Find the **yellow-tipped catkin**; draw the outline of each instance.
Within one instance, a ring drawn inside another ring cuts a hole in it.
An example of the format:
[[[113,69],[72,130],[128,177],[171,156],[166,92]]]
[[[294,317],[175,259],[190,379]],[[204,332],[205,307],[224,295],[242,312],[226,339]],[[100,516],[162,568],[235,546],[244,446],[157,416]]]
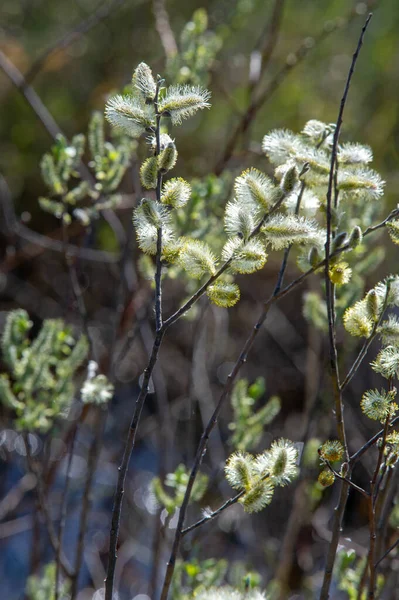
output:
[[[234,306],[238,302],[240,298],[240,291],[238,286],[234,283],[225,282],[221,281],[216,281],[213,285],[209,286],[207,290],[207,294],[212,303],[220,307],[224,307],[225,308]]]
[[[352,274],[352,270],[346,262],[342,261],[335,264],[330,267],[329,272],[329,277],[331,282],[336,285],[343,285],[349,282]]]
[[[335,475],[330,470],[326,469],[319,474],[318,478],[318,482],[324,487],[328,487],[334,484],[335,480]]]
[[[331,462],[335,462],[340,460],[343,456],[344,449],[341,443],[337,440],[329,440],[322,445],[319,451],[320,456],[325,460]]]

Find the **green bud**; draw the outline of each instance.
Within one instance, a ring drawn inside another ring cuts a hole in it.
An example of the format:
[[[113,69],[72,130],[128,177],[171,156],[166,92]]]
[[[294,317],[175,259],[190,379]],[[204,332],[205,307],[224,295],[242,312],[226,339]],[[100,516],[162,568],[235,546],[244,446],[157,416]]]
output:
[[[374,289],[371,289],[366,296],[367,306],[367,310],[370,317],[372,319],[375,321],[378,319],[380,312],[380,301],[378,295]]]
[[[165,173],[172,169],[176,165],[177,157],[178,153],[175,145],[171,140],[167,145],[163,151],[159,154],[158,159],[158,167],[161,173]]]
[[[332,246],[332,251],[334,252],[344,244],[347,238],[347,234],[346,232],[342,232],[336,236],[333,241]]]
[[[281,188],[286,195],[293,191],[298,181],[298,173],[297,169],[295,165],[294,165],[288,169],[283,176],[281,183]]]
[[[316,267],[319,263],[321,259],[319,252],[317,248],[318,247],[313,246],[310,251],[308,256],[308,260],[309,262],[312,267]]]
[[[361,228],[359,226],[355,226],[352,231],[349,238],[348,243],[350,248],[354,249],[359,246],[362,241],[363,236]]]
[[[140,179],[143,187],[147,189],[156,188],[157,184],[158,168],[158,164],[157,157],[150,157],[145,160],[140,169]]]

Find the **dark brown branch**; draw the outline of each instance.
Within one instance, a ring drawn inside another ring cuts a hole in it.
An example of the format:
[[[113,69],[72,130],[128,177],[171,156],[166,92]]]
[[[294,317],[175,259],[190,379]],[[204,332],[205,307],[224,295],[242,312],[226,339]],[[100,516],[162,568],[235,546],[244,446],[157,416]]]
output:
[[[51,137],[55,139],[58,135],[63,133],[50,113],[45,106],[35,91],[26,81],[21,73],[0,49],[0,67],[9,78],[17,89],[21,92],[41,122]]]
[[[59,596],[59,586],[61,566],[61,554],[67,514],[68,501],[68,495],[71,479],[71,470],[74,452],[77,429],[76,427],[73,432],[69,457],[67,463],[65,478],[65,483],[62,495],[60,514],[60,520],[58,530],[58,546],[55,559],[56,566],[55,573],[55,583],[54,600],[58,600]]]
[[[374,566],[375,570],[383,560],[399,545],[399,537],[388,549],[375,564]]]
[[[343,119],[343,115],[353,74],[362,45],[364,36],[372,16],[370,13],[363,27],[353,56],[339,110],[334,134],[327,196],[327,233],[326,248],[325,275],[329,324],[330,356],[330,363],[333,374],[336,416],[339,438],[344,447],[346,455],[348,455],[348,449],[346,440],[343,413],[342,393],[340,388],[335,340],[335,328],[333,306],[333,287],[329,278],[330,243],[332,230],[331,226],[332,214],[331,210],[334,175],[337,157],[338,142]],[[332,538],[329,547],[322,586],[319,600],[328,600],[333,570],[342,522],[347,500],[349,487],[348,483],[343,480],[339,502],[335,510],[335,518],[333,526]],[[348,468],[347,479],[351,480],[351,467]]]
[[[201,519],[193,524],[182,530],[182,536],[187,534],[206,523],[212,520],[228,508],[238,502],[239,499],[244,495],[245,491],[243,491],[235,496],[229,499],[222,505],[217,509],[207,514]]]
[[[78,538],[73,575],[71,585],[70,596],[71,600],[75,600],[78,590],[78,583],[79,575],[82,565],[85,537],[87,526],[87,522],[91,504],[92,489],[103,436],[107,413],[99,407],[96,417],[96,421],[94,429],[94,439],[90,448],[87,463],[87,475],[84,487],[82,501],[82,507],[80,516]]]
[[[59,550],[59,543],[52,521],[51,515],[48,507],[45,493],[43,487],[43,482],[40,474],[36,468],[34,460],[31,451],[29,439],[29,434],[25,432],[24,437],[27,461],[30,472],[36,476],[37,481],[36,490],[39,504],[45,523],[50,543],[53,550],[56,555],[60,551],[60,565],[64,573],[69,577],[73,577],[73,571],[69,563],[62,550]]]
[[[378,440],[384,433],[384,429],[382,429],[371,438],[355,453],[351,456],[349,462],[351,466],[361,458],[364,453],[370,449]],[[396,423],[399,423],[399,415],[389,424],[391,429]]]

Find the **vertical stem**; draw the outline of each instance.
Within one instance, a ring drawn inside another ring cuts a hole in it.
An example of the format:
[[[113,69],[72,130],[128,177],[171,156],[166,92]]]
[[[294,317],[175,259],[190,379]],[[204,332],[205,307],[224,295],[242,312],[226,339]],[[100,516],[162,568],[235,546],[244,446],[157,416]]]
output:
[[[114,504],[112,512],[107,573],[105,584],[105,600],[112,600],[117,556],[117,549],[125,482],[131,456],[134,446],[142,411],[148,392],[150,379],[156,363],[165,331],[162,316],[162,297],[161,280],[162,260],[161,256],[162,250],[162,226],[157,229],[157,246],[156,263],[155,286],[156,335],[147,367],[144,372],[144,376],[142,386],[136,402],[125,445],[121,464],[118,470],[118,479],[114,499]],[[156,129],[155,133],[156,143],[155,156],[160,155],[160,128],[161,116],[158,112],[158,99],[162,80],[158,79],[154,101],[156,116]],[[160,203],[162,180],[162,174],[159,169],[157,175],[156,198]]]
[[[343,117],[344,110],[354,70],[363,42],[363,38],[372,16],[369,14],[361,32],[356,49],[353,56],[339,110],[333,139],[327,196],[327,231],[325,249],[326,256],[325,261],[325,272],[326,294],[329,327],[330,365],[332,371],[337,430],[339,438],[344,447],[347,461],[349,459],[344,424],[342,394],[339,377],[335,336],[334,293],[334,288],[329,278],[330,256],[332,225],[332,195],[334,184],[334,177],[337,159],[338,143]],[[349,492],[349,483],[342,481],[339,501],[335,509],[332,537],[330,543],[326,563],[322,587],[319,600],[328,600],[333,571],[343,517]],[[349,466],[346,479],[351,479],[351,467]]]
[[[78,590],[78,581],[83,559],[84,543],[91,501],[92,492],[92,487],[101,445],[106,418],[106,412],[99,408],[96,417],[96,421],[94,429],[94,438],[90,448],[87,463],[87,475],[83,492],[82,503],[79,526],[78,538],[75,558],[74,571],[72,579],[70,595],[71,600],[75,600]]]
[[[118,479],[116,488],[112,513],[109,548],[107,575],[105,582],[105,600],[113,600],[113,589],[117,556],[117,548],[119,533],[120,521],[125,482],[128,468],[136,437],[137,430],[145,400],[148,394],[149,382],[158,357],[159,350],[165,331],[161,329],[156,336],[148,365],[144,372],[144,376],[142,386],[137,399],[125,446],[122,461],[118,470]]]
[[[377,462],[372,479],[370,483],[370,494],[368,510],[369,522],[369,528],[370,542],[368,558],[369,576],[369,581],[368,600],[375,600],[376,572],[375,566],[376,558],[376,503],[378,491],[377,481],[383,459],[386,442],[390,421],[390,415],[388,415],[385,422],[384,430],[382,439],[382,443],[379,449]],[[390,389],[392,389],[392,380],[390,380]]]
[[[157,231],[157,242],[156,263],[155,284],[156,288],[155,297],[156,327],[156,331],[159,332],[162,326],[163,319],[162,318],[162,259],[162,226],[160,226]],[[161,150],[160,147],[160,127],[161,115],[158,114],[158,98],[160,82],[158,82],[155,100],[154,102],[156,110],[156,156],[159,156]],[[159,204],[161,200],[162,173],[159,169],[157,175],[156,198]]]
[[[23,436],[25,444],[27,461],[30,472],[36,476],[37,482],[36,490],[39,504],[45,522],[50,543],[56,555],[57,554],[59,545],[52,521],[50,512],[47,504],[46,497],[43,487],[43,482],[40,474],[36,468],[31,451],[29,439],[29,435],[26,431]],[[71,577],[73,572],[66,558],[60,549],[60,565],[66,576]]]

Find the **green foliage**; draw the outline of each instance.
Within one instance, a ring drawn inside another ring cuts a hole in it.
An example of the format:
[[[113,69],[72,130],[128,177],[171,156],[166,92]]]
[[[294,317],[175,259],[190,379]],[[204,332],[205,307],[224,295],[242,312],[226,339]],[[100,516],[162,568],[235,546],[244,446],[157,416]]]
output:
[[[281,407],[281,402],[278,397],[273,396],[260,408],[255,412],[254,405],[261,399],[265,392],[265,383],[264,378],[258,378],[251,386],[246,379],[240,379],[235,383],[232,394],[233,419],[229,426],[229,428],[233,433],[229,440],[230,444],[239,451],[246,451],[256,448],[259,443],[266,426],[271,423],[280,411]]]
[[[98,218],[101,211],[118,205],[121,197],[115,193],[130,163],[130,158],[134,147],[131,141],[125,137],[115,137],[113,143],[105,141],[103,115],[99,112],[94,112],[89,124],[88,135],[88,144],[91,156],[89,166],[93,169],[94,175],[93,183],[81,179],[81,174],[79,170],[81,160],[85,147],[85,135],[75,135],[69,144],[64,136],[59,135],[54,146],[43,157],[41,163],[42,178],[48,188],[48,197],[39,197],[39,204],[42,209],[68,224],[74,219],[78,220],[84,225],[88,225],[92,219]]]
[[[56,418],[64,416],[73,398],[75,390],[73,383],[74,374],[86,358],[88,351],[88,342],[83,334],[77,341],[72,335],[71,330],[60,320],[45,320],[40,331],[33,341],[28,337],[32,325],[25,310],[16,310],[8,314],[5,328],[2,339],[2,349],[4,358],[10,370],[10,375],[2,374],[0,378],[0,401],[16,412],[15,424],[18,429],[45,432],[49,430]]]
[[[33,575],[28,578],[26,588],[26,593],[29,600],[54,600],[55,596],[56,566],[54,562],[46,564],[42,576]],[[70,585],[67,580],[61,584],[59,591],[59,596],[60,600],[64,600],[70,597],[68,593]]]
[[[168,57],[166,68],[168,76],[171,80],[175,81],[180,84],[205,85],[209,84],[209,74],[215,62],[215,59],[222,45],[222,40],[217,34],[207,29],[208,25],[208,17],[205,9],[201,8],[194,12],[192,18],[184,27],[180,36],[178,53]]]
[[[152,482],[152,489],[159,504],[165,508],[169,514],[173,514],[181,506],[185,493],[189,478],[189,473],[187,469],[184,465],[180,464],[176,469],[174,473],[169,473],[166,477],[164,485],[158,477],[154,478]],[[198,474],[195,481],[191,495],[191,501],[194,502],[200,501],[206,491],[208,483],[208,477],[203,474]],[[164,486],[171,488],[174,493],[172,495],[166,491]]]
[[[306,320],[312,324],[317,329],[323,332],[328,332],[328,323],[327,306],[325,300],[316,292],[305,292],[303,299],[303,313]]]
[[[296,476],[298,471],[297,466],[298,452],[292,443],[287,440],[281,439],[272,443],[271,448],[255,457],[247,452],[237,452],[231,455],[227,461],[225,469],[226,477],[232,487],[240,492],[244,492],[239,501],[247,513],[258,512],[271,503],[275,486],[284,486],[292,481]]]
[[[176,600],[188,600],[202,593],[209,593],[209,589],[213,586],[221,584],[227,571],[228,565],[227,560],[217,560],[212,558],[200,561],[194,558],[186,562],[180,559],[176,561],[176,566],[171,589],[171,597]]]
[[[366,557],[358,559],[354,550],[346,550],[344,549],[339,551],[337,559],[337,571],[338,585],[339,589],[347,593],[349,600],[365,600],[368,596],[368,592],[365,590],[359,599],[359,588],[363,573],[366,566],[367,559]],[[377,581],[376,590],[378,594],[382,590],[384,582],[384,578],[382,574],[377,574]]]

